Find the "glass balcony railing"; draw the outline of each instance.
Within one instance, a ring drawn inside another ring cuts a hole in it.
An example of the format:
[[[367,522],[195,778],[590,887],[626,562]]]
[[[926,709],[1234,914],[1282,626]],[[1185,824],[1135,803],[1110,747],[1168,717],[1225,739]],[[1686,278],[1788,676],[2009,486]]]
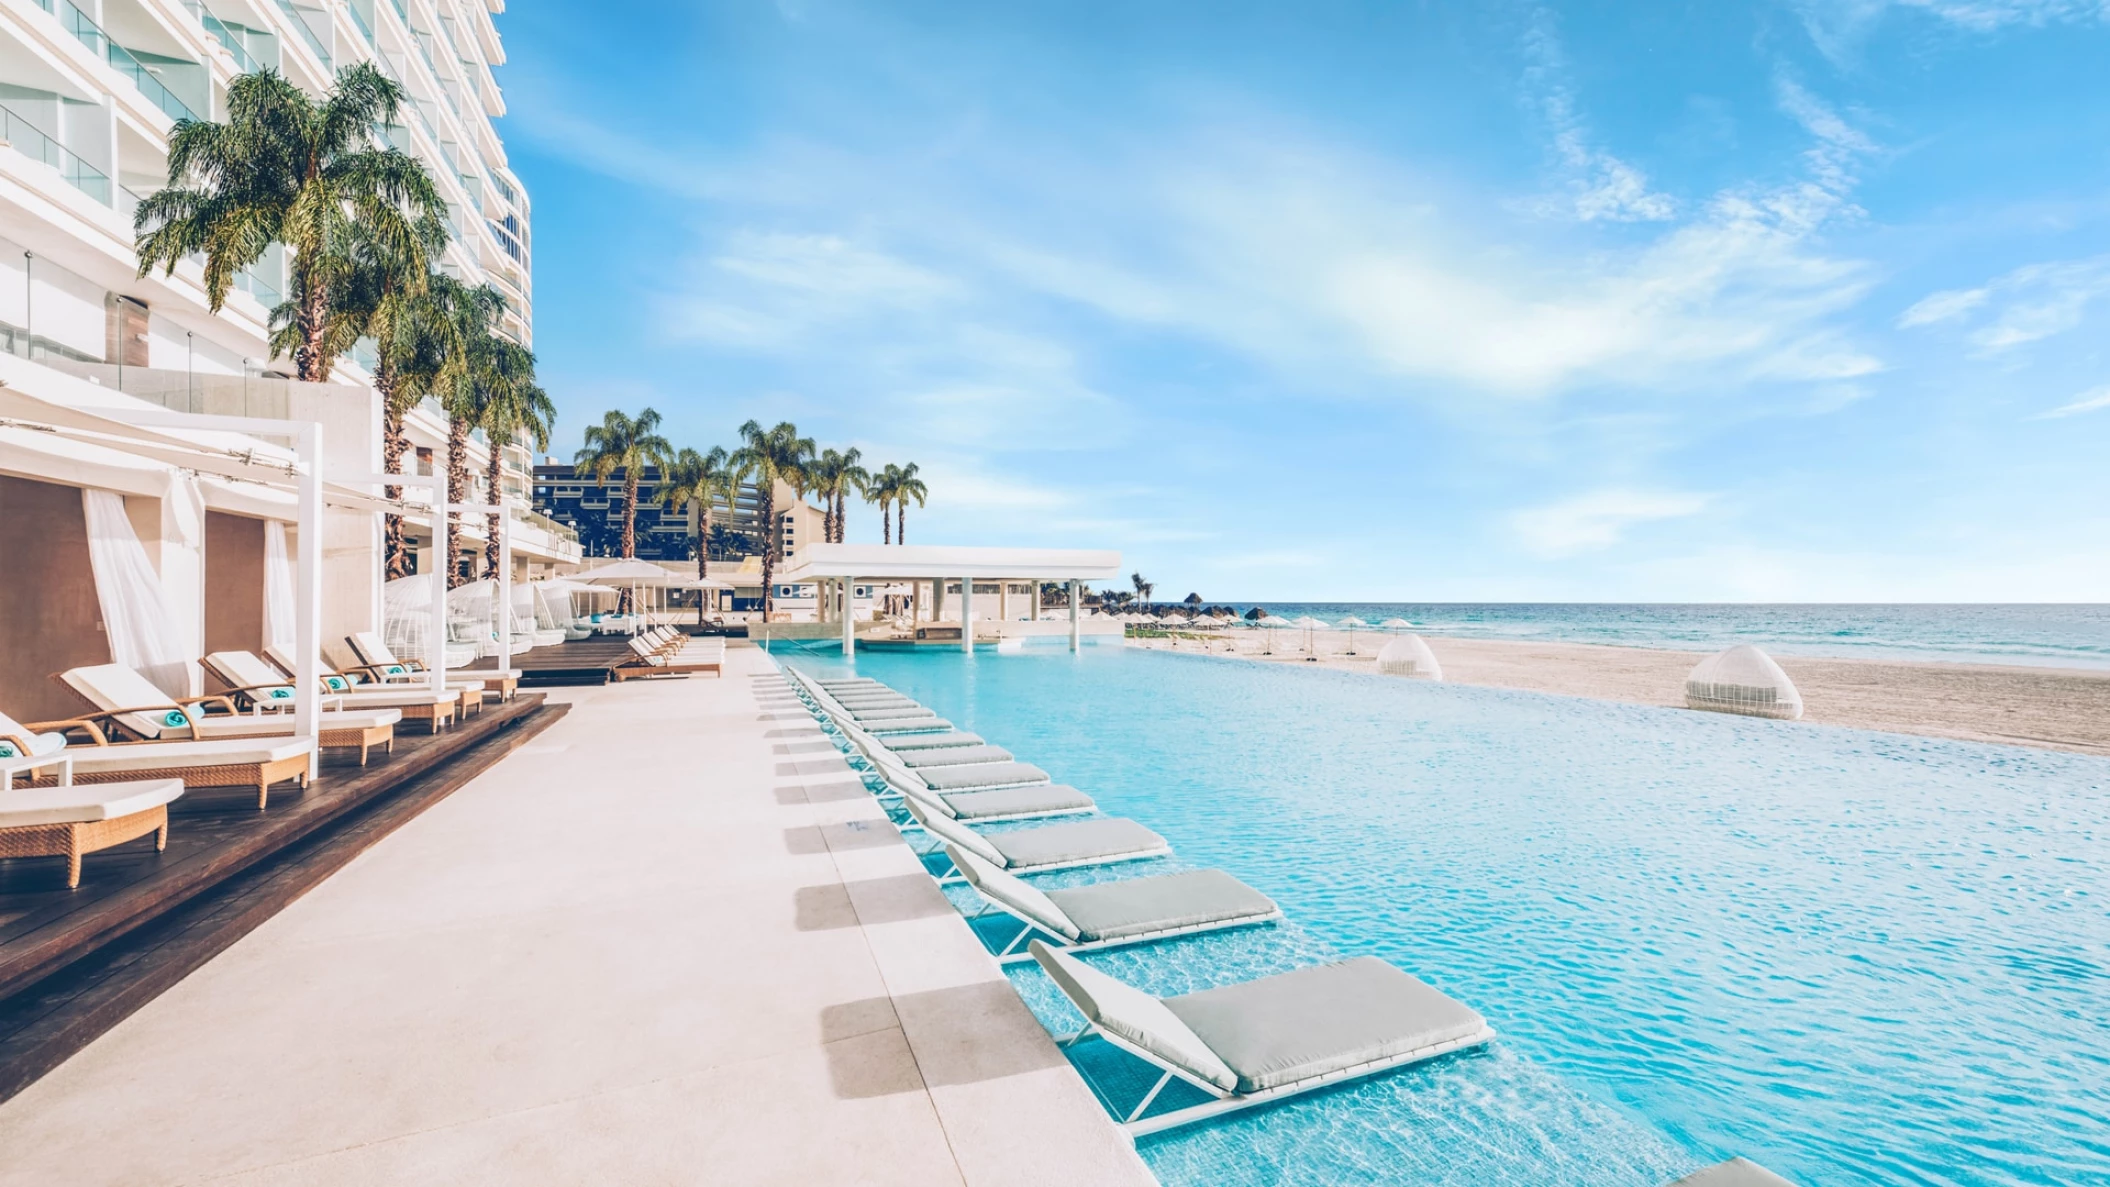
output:
[[[300,14],[290,0],[276,0],[277,5],[326,69],[332,68],[332,57],[329,50],[315,31]]]
[[[0,135],[17,152],[55,168],[67,182],[102,204],[111,205],[113,197],[113,188],[109,176],[86,162],[11,109],[0,107]]]
[[[356,4],[347,4],[346,8],[354,23],[370,47],[377,48],[376,38],[373,30],[365,18],[360,12]]]
[[[90,50],[106,60],[111,67],[132,80],[142,94],[173,119],[198,119],[197,115],[161,83],[153,71],[128,50],[114,42],[89,16],[68,0],[36,0],[38,6],[58,19],[63,27]]]
[[[240,35],[206,9],[200,0],[182,0],[182,6],[194,16],[199,22],[234,58],[239,69],[245,73],[254,73],[263,68],[248,51]]]
[[[247,292],[268,311],[281,303],[283,295],[280,289],[260,277],[251,269],[246,268],[236,272],[231,285],[237,290]]]

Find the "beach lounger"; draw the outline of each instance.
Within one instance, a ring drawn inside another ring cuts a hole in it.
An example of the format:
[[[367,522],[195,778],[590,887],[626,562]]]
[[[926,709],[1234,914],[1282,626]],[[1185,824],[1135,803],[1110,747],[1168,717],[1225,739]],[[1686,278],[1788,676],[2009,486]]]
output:
[[[55,856],[67,858],[67,888],[78,888],[84,855],[153,834],[157,851],[166,849],[168,829],[167,804],[182,796],[185,784],[177,778],[150,779],[13,788],[0,797],[0,858]]]
[[[957,767],[926,767],[913,772],[930,790],[941,793],[987,790],[1047,784],[1052,781],[1046,771],[1034,765],[1015,761],[983,763]]]
[[[390,683],[413,683],[425,678],[426,666],[421,661],[397,659],[377,632],[363,631],[346,636],[346,640],[359,662],[358,667],[368,672],[376,681]],[[521,674],[519,669],[470,671],[450,668],[445,677],[446,685],[452,687],[475,687],[487,692],[496,692],[502,700],[510,700],[515,693]]]
[[[377,694],[390,691],[429,690],[429,683],[389,682],[376,681],[368,669],[361,668],[325,671],[320,675],[328,694],[334,696],[352,692]],[[481,712],[486,695],[497,695],[496,690],[487,690],[480,679],[457,679],[456,673],[450,672],[445,687],[457,695],[455,720],[465,719],[470,712]],[[283,649],[274,645],[266,645],[262,656],[283,679],[292,680],[297,669],[293,657]]]
[[[671,652],[664,647],[656,648],[640,637],[634,637],[629,644],[632,654],[613,670],[617,680],[636,676],[687,675],[705,671],[722,676],[722,657],[690,659]]]
[[[1704,1169],[1679,1179],[1669,1187],[1795,1187],[1789,1181],[1744,1158],[1739,1157]]]
[[[39,756],[63,753],[71,757],[76,784],[176,778],[188,788],[239,786],[258,788],[258,808],[266,806],[271,785],[290,778],[305,786],[312,774],[314,753],[309,743],[277,739],[112,743],[98,716],[23,724],[0,712],[0,748],[13,748],[26,741]]]
[[[1163,838],[1132,819],[1100,818],[1052,823],[991,833],[978,833],[960,821],[933,810],[915,797],[903,801],[916,822],[941,843],[975,854],[999,870],[1020,875],[1146,859],[1170,854],[1170,847]],[[943,882],[961,876],[947,854],[948,869],[939,876]]]
[[[1095,1033],[1162,1070],[1162,1075],[1122,1122],[1132,1134],[1152,1133],[1402,1067],[1490,1041],[1496,1033],[1479,1013],[1376,957],[1362,957],[1169,998],[1158,998],[1131,987],[1036,939],[1028,952],[1088,1021],[1067,1045]],[[1143,1113],[1175,1077],[1217,1098],[1209,1102],[1144,1119]]]
[[[913,770],[936,767],[1010,762],[1014,757],[1011,752],[1000,747],[985,744],[977,746],[913,750],[904,753],[898,752],[894,755],[901,764]]]
[[[963,731],[954,731],[946,733],[928,734],[910,734],[888,739],[887,748],[899,756],[922,750],[981,746],[986,741],[979,735]]]
[[[1025,926],[996,954],[1001,962],[1023,961],[1031,957],[1019,947],[1037,930],[1056,939],[1062,951],[1088,951],[1271,922],[1283,917],[1277,904],[1224,871],[1211,869],[1142,877],[1042,892],[967,851],[948,848],[948,857],[985,902],[1021,921]]]
[[[435,694],[428,688],[355,685],[341,679],[333,685],[326,675],[323,679],[324,707],[356,709],[395,708],[407,719],[423,722],[432,733],[453,721],[466,694],[460,689]],[[227,693],[255,708],[278,709],[289,707],[294,691],[291,680],[255,653],[246,651],[221,651],[204,656],[204,665],[230,687]]]
[[[844,711],[860,723],[891,721],[909,718],[936,717],[935,710],[916,704],[861,709],[845,707]]]
[[[868,732],[877,735],[920,733],[939,733],[952,731],[954,727],[949,720],[933,716],[927,717],[892,719],[859,724]]]
[[[60,679],[97,709],[96,717],[109,720],[144,741],[203,740],[289,736],[294,728],[289,714],[239,714],[230,696],[173,699],[131,668],[117,663],[74,668],[60,674]],[[318,740],[321,748],[358,749],[360,765],[365,765],[371,748],[378,745],[392,751],[394,728],[403,714],[395,708],[327,710],[319,713]],[[212,706],[223,708],[224,713],[210,713]]]

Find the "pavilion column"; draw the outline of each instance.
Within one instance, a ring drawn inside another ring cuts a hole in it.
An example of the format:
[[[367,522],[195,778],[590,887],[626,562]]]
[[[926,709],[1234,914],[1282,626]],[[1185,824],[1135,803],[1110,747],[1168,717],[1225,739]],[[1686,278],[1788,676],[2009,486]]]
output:
[[[1069,637],[1070,649],[1074,654],[1080,650],[1081,641],[1080,620],[1080,582],[1073,580],[1069,583]]]
[[[1010,582],[1007,578],[999,580],[999,612],[997,618],[1000,623],[1009,623],[1009,588]]]
[[[933,593],[930,621],[934,624],[943,621],[945,606],[945,582],[943,578],[934,578],[931,582]]]
[[[963,576],[961,602],[961,627],[962,649],[964,653],[971,654],[973,646],[973,626],[974,592],[971,576]]]
[[[840,584],[844,595],[842,611],[842,654],[847,659],[854,659],[854,613],[852,605],[853,578],[843,578]]]

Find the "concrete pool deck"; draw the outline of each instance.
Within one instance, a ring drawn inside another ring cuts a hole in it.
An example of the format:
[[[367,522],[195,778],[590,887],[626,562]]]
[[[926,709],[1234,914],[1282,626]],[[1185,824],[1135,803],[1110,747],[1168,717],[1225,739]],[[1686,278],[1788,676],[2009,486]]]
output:
[[[0,1184],[550,1184],[583,1182],[757,1184],[1152,1184],[1151,1175],[759,650],[734,645],[723,680],[640,681],[578,692],[566,718],[397,832],[0,1108]]]

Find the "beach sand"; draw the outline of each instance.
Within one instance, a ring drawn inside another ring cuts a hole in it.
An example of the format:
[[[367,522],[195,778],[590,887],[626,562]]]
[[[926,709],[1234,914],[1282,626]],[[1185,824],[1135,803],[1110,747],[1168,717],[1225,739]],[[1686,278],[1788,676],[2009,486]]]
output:
[[[2110,672],[2070,669],[1774,656],[1804,695],[1806,722],[2110,755]],[[1683,679],[1704,653],[1550,642],[1517,642],[1424,635],[1450,682],[1501,687],[1653,705],[1683,707]],[[1268,662],[1306,663],[1303,631],[1280,631],[1271,656],[1258,653],[1267,643],[1260,631],[1207,632],[1221,636],[1207,645],[1182,638],[1175,649],[1228,655],[1234,643],[1241,657]],[[1354,643],[1361,656],[1346,656],[1349,640],[1344,632],[1316,632],[1319,664],[1374,674],[1373,654],[1385,641],[1382,635],[1358,631]],[[1130,645],[1167,649],[1169,640],[1131,639]]]

